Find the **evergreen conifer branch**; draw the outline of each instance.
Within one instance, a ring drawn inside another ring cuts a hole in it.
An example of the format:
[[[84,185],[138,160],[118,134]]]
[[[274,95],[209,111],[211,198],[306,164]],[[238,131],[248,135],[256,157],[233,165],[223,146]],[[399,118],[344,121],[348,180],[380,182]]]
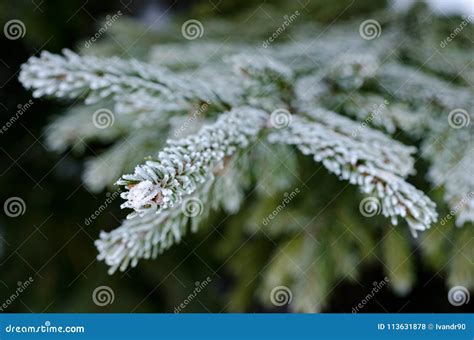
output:
[[[108,273],[112,274],[117,270],[124,271],[129,267],[135,267],[140,259],[153,259],[173,245],[179,243],[189,228],[191,232],[197,232],[201,223],[208,215],[211,209],[218,209],[222,207],[227,213],[232,214],[237,212],[243,199],[243,189],[249,185],[248,174],[248,160],[245,155],[236,160],[231,160],[221,171],[218,176],[209,179],[183,200],[169,208],[157,212],[150,210],[141,215],[136,215],[124,221],[121,226],[108,233],[103,231],[100,234],[100,238],[94,242],[99,252],[97,259],[104,261],[110,267]]]
[[[458,108],[462,108],[467,110],[474,107],[474,98],[471,92],[468,88],[461,86],[457,86],[429,74],[421,72],[420,70],[411,66],[403,65],[396,63],[389,63],[382,66],[376,75],[377,83],[380,89],[398,100],[405,101],[417,106],[431,104],[439,108],[447,113],[452,110]]]
[[[150,209],[159,211],[171,207],[180,202],[184,196],[193,193],[199,185],[213,177],[213,173],[223,166],[226,157],[230,157],[240,150],[249,146],[267,122],[268,114],[263,111],[247,107],[234,109],[221,115],[214,124],[203,127],[199,133],[179,140],[169,140],[167,145],[158,155],[145,163],[136,167],[133,174],[122,176],[118,183],[125,186],[128,190],[121,195],[127,201],[122,204],[122,208],[132,208],[141,215],[146,211]]]
[[[443,186],[445,190],[444,197],[451,209],[450,213],[446,216],[449,218],[456,216],[456,225],[461,226],[465,223],[469,222],[474,223],[474,178],[472,174],[474,170],[474,143],[472,137],[472,132],[469,128],[459,129],[447,128],[441,124],[434,123],[433,129],[424,141],[422,145],[423,154],[428,159],[430,159],[432,164],[428,173],[428,177],[436,187]],[[447,222],[445,217],[441,222],[443,225]]]
[[[113,124],[106,129],[100,129],[94,124],[93,113],[102,110],[108,110],[111,105],[109,102],[101,102],[100,104],[87,106],[83,105],[74,106],[63,115],[58,117],[46,127],[46,144],[49,149],[54,151],[61,152],[70,147],[81,152],[86,147],[86,143],[97,141],[108,143],[122,137],[128,133],[128,128],[133,122],[133,118],[125,116],[116,117]]]
[[[144,45],[138,44],[129,50],[139,60],[123,60],[109,56],[117,51],[115,40],[131,45],[143,32],[143,28],[124,19],[109,29],[115,41],[105,38],[84,52],[84,57],[66,50],[63,55],[42,54],[29,60],[22,68],[19,80],[37,96],[85,99],[85,105],[74,108],[50,125],[48,143],[54,150],[79,149],[92,140],[115,145],[87,162],[83,179],[90,189],[98,192],[135,167],[133,174],[122,176],[118,183],[125,187],[122,207],[134,210],[118,229],[102,233],[96,243],[100,258],[110,267],[110,273],[136,266],[139,260],[153,258],[182,239],[187,232],[206,226],[205,220],[210,210],[221,208],[228,213],[238,212],[246,189],[254,188],[257,199],[245,213],[236,215],[232,230],[238,243],[246,233],[263,232],[282,241],[276,248],[275,255],[250,241],[236,257],[236,272],[243,276],[242,263],[266,267],[266,256],[274,259],[255,288],[262,301],[268,301],[268,289],[287,282],[294,294],[292,309],[300,311],[319,311],[332,284],[342,278],[357,278],[357,262],[370,257],[377,240],[376,228],[369,228],[363,216],[353,215],[353,191],[344,191],[333,204],[338,217],[351,227],[352,234],[332,222],[333,216],[322,214],[312,223],[316,201],[327,203],[327,196],[303,191],[295,202],[270,223],[262,228],[262,221],[281,201],[282,191],[294,188],[301,172],[312,175],[311,160],[298,156],[299,152],[310,156],[329,171],[320,176],[340,188],[336,177],[353,184],[379,202],[381,213],[396,224],[398,219],[405,219],[410,229],[387,228],[387,238],[381,248],[391,271],[400,270],[389,279],[397,293],[407,293],[413,282],[413,264],[405,259],[410,253],[408,230],[414,234],[431,226],[437,218],[433,202],[405,179],[415,173],[413,157],[417,149],[398,142],[397,138],[421,145],[419,155],[429,162],[428,176],[434,188],[443,187],[445,197],[458,226],[474,222],[472,125],[459,129],[450,128],[447,115],[454,109],[472,110],[473,100],[468,87],[473,68],[465,67],[468,54],[461,48],[445,49],[434,55],[432,42],[438,43],[436,34],[423,39],[427,27],[419,27],[416,36],[408,39],[405,31],[384,17],[382,35],[370,41],[359,36],[360,19],[329,27],[299,22],[291,25],[291,42],[282,36],[272,44],[262,45],[274,27],[244,27],[231,42],[227,35],[236,28],[220,20],[206,22],[206,31],[202,39],[182,42],[179,24],[158,38],[150,31],[143,37]],[[464,275],[469,251],[457,257],[457,249],[465,246],[455,228],[444,220],[440,222],[449,238],[440,237],[432,243],[422,242],[426,257],[440,269],[452,255],[454,259],[448,270],[450,283],[465,282],[472,286],[472,277]],[[106,129],[96,129],[90,117],[101,107],[114,111],[115,123]],[[202,203],[202,212],[195,216],[184,213],[188,201]],[[281,127],[275,119],[277,113],[283,113],[287,123]],[[464,228],[463,235],[472,235],[471,228]],[[250,289],[246,282],[239,287],[244,291]],[[422,234],[433,236],[434,228]]]
[[[140,259],[154,259],[159,254],[170,247],[174,244],[179,243],[186,230],[187,225],[191,217],[183,213],[183,207],[179,205],[158,214],[150,211],[141,216],[137,216],[125,220],[121,226],[108,233],[101,231],[99,239],[94,242],[98,250],[98,260],[104,260],[109,267],[108,274],[113,274],[116,270],[125,271],[129,266],[135,267]],[[201,214],[192,218],[193,219],[194,231],[202,216]],[[201,198],[205,198],[204,194]]]
[[[414,236],[420,231],[427,229],[437,218],[434,202],[402,178],[410,173],[412,161],[409,156],[410,148],[405,149],[400,145],[389,146],[376,140],[380,137],[375,131],[372,136],[363,141],[350,137],[351,123],[346,119],[334,116],[329,112],[312,112],[310,116],[320,120],[321,122],[312,121],[303,117],[295,116],[288,128],[270,133],[269,139],[273,142],[295,145],[303,154],[312,155],[317,162],[321,162],[328,170],[341,178],[359,186],[364,193],[375,196],[379,199],[383,215],[391,218],[392,224],[397,224],[397,217],[405,218]],[[369,132],[363,136],[371,135]]]
[[[186,103],[211,102],[219,108],[227,107],[225,103],[220,102],[219,98],[203,83],[198,80],[193,85],[178,76],[170,73],[165,68],[149,65],[136,60],[125,60],[117,58],[99,58],[92,56],[80,56],[69,50],[63,50],[64,56],[56,55],[43,51],[39,57],[32,57],[22,68],[19,78],[25,87],[33,90],[33,96],[40,97],[45,95],[60,98],[76,98],[86,95],[86,103],[91,104],[105,98],[111,97],[118,99],[134,94],[138,90],[145,91],[151,95],[159,96],[161,101],[169,103],[176,102],[186,107]]]

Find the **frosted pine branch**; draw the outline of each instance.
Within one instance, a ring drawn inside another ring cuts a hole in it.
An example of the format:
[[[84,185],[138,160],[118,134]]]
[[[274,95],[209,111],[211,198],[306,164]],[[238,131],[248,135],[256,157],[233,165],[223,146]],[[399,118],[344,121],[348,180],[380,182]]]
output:
[[[287,102],[291,100],[292,90],[292,82],[294,78],[292,70],[272,58],[265,56],[250,54],[239,54],[228,58],[236,75],[237,75],[242,88],[242,96],[249,105],[261,108],[271,112],[277,107],[285,107]]]
[[[468,88],[457,86],[422,72],[415,68],[408,66],[395,63],[392,63],[382,66],[377,75],[377,83],[381,90],[400,100],[406,101],[415,105],[432,104],[448,111],[459,107],[467,109],[474,107],[474,100],[471,92]]]
[[[211,209],[223,208],[226,212],[231,214],[237,212],[243,199],[243,190],[249,183],[248,178],[248,158],[244,157],[237,162],[227,165],[225,171],[214,180],[210,180],[205,183],[195,192],[180,203],[157,214],[152,211],[148,211],[142,216],[135,216],[124,221],[121,226],[108,233],[101,231],[99,239],[94,242],[99,252],[98,260],[104,260],[109,267],[109,274],[113,274],[118,269],[123,272],[129,267],[135,267],[140,259],[153,259],[173,245],[179,243],[187,232],[188,228],[193,232],[197,231],[203,219],[207,217]]]
[[[374,76],[379,66],[377,58],[370,54],[349,54],[339,58],[334,65],[331,66],[326,76],[327,80],[331,82],[336,86],[346,91],[353,91],[359,89],[367,79]]]
[[[119,99],[132,93],[137,90],[143,90],[160,97],[165,102],[177,102],[183,105],[188,102],[210,101],[219,107],[226,107],[205,84],[197,80],[192,84],[160,67],[148,65],[136,60],[124,60],[117,58],[99,58],[92,56],[80,56],[68,50],[63,50],[64,56],[56,55],[46,52],[42,52],[40,57],[32,57],[22,68],[19,78],[25,87],[33,90],[33,96],[40,97],[45,95],[60,98],[76,98],[87,94],[86,103],[93,103],[107,97],[112,96]]]
[[[392,139],[379,131],[369,128],[365,128],[361,133],[355,133],[360,126],[359,123],[330,111],[322,109],[303,109],[303,112],[312,119],[321,124],[321,128],[326,128],[328,133],[334,133],[334,143],[338,143],[340,138],[341,143],[355,142],[360,146],[356,149],[357,157],[367,158],[377,167],[394,173],[404,177],[414,173],[414,162],[411,155],[416,152],[416,148],[404,145],[401,143]]]
[[[82,178],[84,183],[91,191],[98,192],[109,186],[112,186],[123,173],[131,170],[146,157],[155,152],[155,150],[163,146],[165,142],[165,131],[158,133],[152,130],[143,129],[139,132],[135,131],[128,135],[98,156],[87,160]]]
[[[395,133],[398,128],[414,136],[419,136],[421,131],[426,129],[429,116],[422,112],[416,111],[406,104],[399,102],[391,102],[389,99],[373,93],[351,93],[325,97],[323,100],[331,107],[343,110],[346,114],[359,120],[365,126],[372,126],[381,128],[391,134]]]
[[[165,66],[173,69],[178,70],[200,67],[207,64],[222,63],[224,57],[238,53],[241,53],[245,46],[223,43],[216,41],[205,42],[199,41],[192,41],[186,44],[176,43],[161,44],[153,47],[149,54],[149,63],[156,65]]]
[[[295,116],[289,128],[270,133],[269,138],[271,142],[295,145],[303,154],[312,155],[316,162],[320,162],[331,172],[348,181],[352,184],[358,185],[364,193],[377,196],[381,203],[383,215],[391,218],[392,224],[397,224],[397,216],[405,219],[414,235],[419,231],[430,227],[437,217],[434,204],[431,200],[401,177],[407,175],[411,168],[412,160],[408,156],[410,149],[404,150],[401,145],[389,146],[375,142],[380,136],[374,135],[372,142],[364,142],[350,137],[347,133],[351,128],[349,123],[339,119],[320,119],[331,115],[319,115],[314,113],[310,116],[323,120],[322,122],[314,121],[301,117]],[[406,161],[408,166],[401,166]]]
[[[149,211],[142,216],[137,216],[125,220],[121,226],[108,233],[101,231],[99,239],[94,242],[99,252],[98,260],[104,260],[109,267],[109,274],[113,274],[116,270],[125,271],[129,266],[135,267],[140,259],[154,259],[159,254],[173,245],[180,242],[190,217],[182,212],[183,208],[179,205],[158,214]],[[200,221],[201,215],[194,217],[195,226]]]
[[[153,158],[142,165],[137,166],[134,173],[130,175],[124,175],[118,184],[125,186],[129,190],[121,195],[127,201],[121,205],[125,208],[131,208],[141,214],[150,209],[159,210],[172,207],[177,203],[181,202],[183,196],[188,195],[195,191],[198,185],[203,183],[214,175],[212,173],[224,165],[224,159],[249,146],[256,138],[261,129],[265,126],[268,114],[263,111],[248,107],[244,107],[222,114],[214,124],[203,127],[199,133],[180,140],[168,140],[168,146],[158,153],[157,157]]]
[[[457,130],[443,124],[438,124],[438,128],[434,128],[424,142],[422,146],[424,156],[432,161],[432,165],[428,173],[429,177],[435,186],[444,186],[445,192],[444,197],[451,209],[448,217],[456,216],[456,225],[461,226],[467,222],[474,223],[474,178],[472,174],[474,171],[474,144],[472,138],[472,129],[468,126]],[[443,219],[441,223],[445,224],[447,220]]]
[[[70,109],[63,115],[59,117],[46,127],[46,144],[52,150],[61,152],[71,146],[75,149],[81,151],[86,147],[85,143],[93,141],[110,142],[123,136],[133,121],[132,117],[126,116],[115,117],[113,124],[109,124],[108,129],[102,129],[98,128],[94,121],[93,117],[94,113],[100,110],[108,110],[111,104],[110,102],[103,102],[98,105],[82,106],[75,106]],[[107,112],[105,115],[108,116]]]

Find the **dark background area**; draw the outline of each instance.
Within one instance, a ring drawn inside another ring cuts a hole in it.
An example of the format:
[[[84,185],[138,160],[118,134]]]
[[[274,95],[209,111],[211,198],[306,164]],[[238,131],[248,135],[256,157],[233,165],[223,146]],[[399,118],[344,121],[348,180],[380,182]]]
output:
[[[0,136],[0,203],[13,196],[21,197],[26,203],[26,213],[16,218],[10,218],[2,213],[0,217],[0,304],[15,291],[18,282],[25,282],[30,276],[35,281],[8,307],[7,312],[173,312],[173,307],[185,298],[184,292],[192,291],[195,281],[203,281],[208,276],[213,279],[211,286],[186,308],[186,312],[220,312],[226,309],[224,297],[233,280],[213,254],[213,244],[223,237],[217,232],[202,243],[199,235],[190,235],[178,246],[174,247],[154,261],[142,261],[137,268],[109,276],[105,264],[96,260],[97,252],[93,243],[101,229],[112,230],[126,214],[116,202],[90,226],[84,226],[84,219],[106,199],[105,192],[99,195],[88,192],[81,182],[83,158],[69,151],[59,155],[49,152],[44,145],[44,127],[69,104],[45,100],[34,99],[34,104],[9,130]],[[66,47],[73,50],[80,41],[94,33],[100,18],[120,10],[127,16],[143,17],[149,2],[142,1],[24,0],[0,4],[0,24],[17,17],[28,27],[24,38],[12,41],[0,34],[0,124],[4,124],[17,110],[18,105],[26,103],[31,97],[31,93],[23,89],[17,79],[21,64],[41,50],[57,52]],[[454,307],[449,304],[444,279],[418,263],[418,281],[430,283],[417,285],[407,297],[397,297],[390,289],[383,289],[361,312],[467,312],[470,306]],[[351,308],[363,299],[371,288],[352,283],[343,283],[337,287],[325,312],[351,312]],[[116,297],[114,303],[105,307],[96,306],[91,299],[92,290],[101,285],[112,287]],[[214,1],[215,8],[209,6],[209,15],[230,15],[242,5],[243,1],[229,2]],[[181,15],[192,8],[196,1],[160,1],[160,7],[167,8],[171,6],[170,15]],[[379,281],[384,275],[380,266],[375,264],[365,271],[363,282]],[[286,309],[265,309],[256,302],[249,311],[281,312]],[[367,1],[368,9],[375,2]],[[324,14],[327,21],[331,18],[330,14]]]

